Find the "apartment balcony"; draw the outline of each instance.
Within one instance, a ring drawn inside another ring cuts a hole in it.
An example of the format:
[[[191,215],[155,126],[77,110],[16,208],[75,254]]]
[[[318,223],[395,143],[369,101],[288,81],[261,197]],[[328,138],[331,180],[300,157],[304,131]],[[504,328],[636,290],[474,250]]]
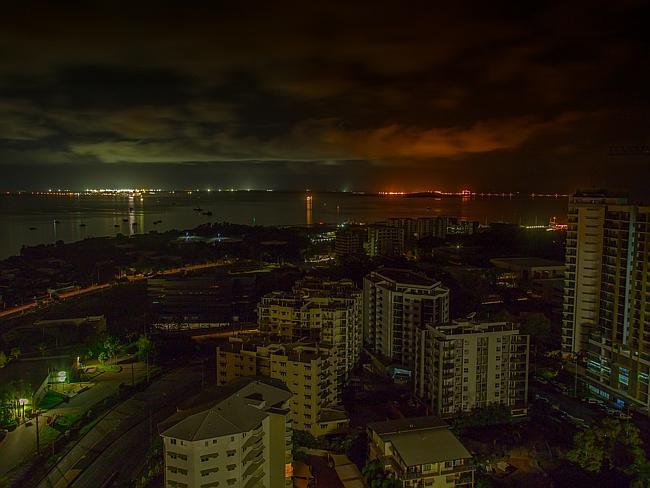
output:
[[[262,455],[264,450],[264,446],[263,445],[259,445],[247,453],[243,460],[243,464],[246,464],[250,462],[257,462],[257,461],[262,459]]]

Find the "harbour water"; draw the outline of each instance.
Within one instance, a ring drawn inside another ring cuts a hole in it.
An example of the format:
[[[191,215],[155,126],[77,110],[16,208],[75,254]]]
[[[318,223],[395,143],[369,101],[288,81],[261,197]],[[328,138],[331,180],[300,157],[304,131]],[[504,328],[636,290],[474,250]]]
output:
[[[371,223],[390,217],[414,217],[444,215],[455,216],[478,221],[483,224],[494,222],[510,222],[525,225],[546,224],[552,216],[560,223],[566,222],[567,199],[562,197],[532,198],[528,196],[453,198],[410,198],[402,196],[359,195],[348,193],[257,192],[226,192],[160,193],[141,197],[80,195],[65,196],[22,194],[0,194],[0,259],[19,254],[21,247],[52,243],[58,240],[69,242],[91,237],[159,231],[190,229],[207,222],[228,222],[253,225],[311,225],[351,221]]]

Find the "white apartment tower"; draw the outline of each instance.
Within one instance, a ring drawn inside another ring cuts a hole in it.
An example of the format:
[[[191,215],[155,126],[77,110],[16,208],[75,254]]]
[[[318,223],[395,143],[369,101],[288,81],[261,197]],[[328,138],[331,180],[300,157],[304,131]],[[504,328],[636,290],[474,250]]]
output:
[[[513,415],[525,415],[527,406],[528,377],[529,336],[520,334],[515,325],[506,322],[484,323],[464,322],[435,327],[428,326],[418,331],[416,338],[416,353],[414,390],[416,395],[432,408],[433,412],[442,417],[449,417],[458,412],[467,412],[490,405],[499,404],[508,407]]]
[[[228,389],[223,389],[215,394],[227,392],[221,399],[184,411],[179,412],[165,422],[168,426],[161,434],[164,446],[165,486],[171,488],[214,488],[218,487],[249,488],[287,488],[292,486],[291,424],[289,418],[289,402],[292,394],[282,386],[251,379],[242,379]]]
[[[606,399],[622,408],[628,406],[650,415],[650,206],[628,204],[626,198],[599,191],[582,191],[570,198],[569,205],[566,258],[567,262],[562,345],[564,352],[587,356],[586,371],[581,376],[589,392]]]
[[[369,274],[364,279],[364,305],[363,310],[364,342],[371,351],[378,353],[407,368],[413,368],[415,361],[415,338],[418,330],[428,325],[439,325],[449,321],[449,290],[438,281],[429,278],[423,274],[403,269],[384,268]]]
[[[622,205],[627,203],[627,198],[619,196],[610,196],[602,192],[579,192],[569,198],[566,250],[566,265],[562,341],[562,350],[568,354],[586,350],[589,333],[598,324],[599,316],[604,241],[605,221],[608,207],[612,205]]]

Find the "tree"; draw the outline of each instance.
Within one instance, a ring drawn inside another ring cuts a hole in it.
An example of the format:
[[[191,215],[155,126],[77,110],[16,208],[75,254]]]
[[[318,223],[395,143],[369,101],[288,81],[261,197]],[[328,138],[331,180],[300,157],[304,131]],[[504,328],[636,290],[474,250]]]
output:
[[[530,335],[531,339],[537,344],[545,343],[551,338],[551,324],[549,319],[542,313],[532,313],[527,315],[525,321],[521,324],[520,333]]]
[[[138,349],[137,352],[137,356],[140,361],[144,361],[149,359],[152,351],[152,345],[151,341],[147,336],[141,335],[137,341],[137,345]]]
[[[7,364],[8,360],[6,354],[2,351],[0,351],[0,368],[2,368]]]
[[[103,344],[103,348],[106,355],[109,359],[113,359],[117,354],[119,346],[119,341],[116,337],[112,336],[107,336]]]
[[[611,419],[604,419],[600,424],[575,435],[574,440],[574,447],[567,455],[568,459],[587,471],[594,472],[599,472],[605,469],[615,469],[627,475],[643,476],[647,471],[645,455],[638,428],[630,422],[622,422]]]
[[[370,488],[402,488],[402,482],[396,478],[394,474],[386,472],[381,464],[377,459],[366,464],[363,469],[362,473],[366,480]]]

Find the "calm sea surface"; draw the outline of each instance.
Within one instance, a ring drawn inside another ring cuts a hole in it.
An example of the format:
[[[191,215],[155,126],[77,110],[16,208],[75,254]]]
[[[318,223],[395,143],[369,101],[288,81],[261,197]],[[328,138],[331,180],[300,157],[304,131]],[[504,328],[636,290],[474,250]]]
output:
[[[566,222],[567,198],[489,197],[436,199],[432,198],[408,198],[396,196],[387,197],[329,193],[313,193],[310,201],[304,193],[260,192],[203,192],[190,194],[169,194],[145,195],[143,199],[123,196],[58,196],[0,195],[0,259],[19,253],[22,245],[34,245],[62,240],[70,242],[90,237],[148,232],[152,230],[189,229],[207,222],[225,221],[242,224],[273,225],[302,225],[322,222],[339,223],[350,220],[361,222],[373,222],[389,217],[446,215],[462,217],[486,223],[499,221],[523,224],[545,224],[554,215],[560,223]],[[209,211],[211,216],[202,215]]]

